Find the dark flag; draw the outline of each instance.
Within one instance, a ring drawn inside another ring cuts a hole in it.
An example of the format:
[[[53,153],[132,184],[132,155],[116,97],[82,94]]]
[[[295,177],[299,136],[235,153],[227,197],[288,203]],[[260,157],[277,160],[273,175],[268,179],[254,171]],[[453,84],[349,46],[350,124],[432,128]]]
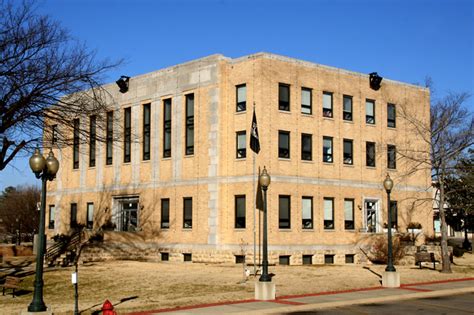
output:
[[[256,154],[258,154],[260,150],[260,145],[258,131],[257,122],[256,117],[255,110],[254,108],[253,115],[252,124],[251,128],[250,147]]]

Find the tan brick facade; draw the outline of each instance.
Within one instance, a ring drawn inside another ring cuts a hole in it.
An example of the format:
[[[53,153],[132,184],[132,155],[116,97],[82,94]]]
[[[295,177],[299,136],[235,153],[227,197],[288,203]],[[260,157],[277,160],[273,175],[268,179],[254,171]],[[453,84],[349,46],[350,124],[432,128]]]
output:
[[[418,203],[413,209],[412,202],[430,196],[430,170],[408,175],[412,165],[397,154],[396,169],[387,169],[387,144],[395,145],[399,149],[409,143],[426,152],[430,149],[407,127],[407,123],[398,113],[401,106],[414,115],[429,120],[429,91],[423,88],[384,79],[380,91],[370,89],[368,75],[328,67],[270,54],[261,53],[236,59],[215,55],[130,79],[130,91],[122,95],[114,85],[107,86],[114,99],[114,118],[123,123],[124,108],[131,107],[132,139],[131,162],[123,163],[123,143],[114,143],[112,166],[105,163],[105,145],[98,143],[96,167],[88,167],[88,146],[81,143],[79,169],[72,169],[72,147],[55,150],[61,164],[57,180],[50,184],[48,204],[55,205],[55,227],[47,231],[49,235],[69,232],[71,202],[77,204],[77,221],[85,224],[87,203],[93,203],[94,228],[111,219],[115,224],[129,203],[136,208],[138,221],[136,232],[107,232],[107,241],[116,244],[127,243],[130,235],[134,234],[133,246],[143,246],[151,253],[170,252],[170,260],[182,260],[181,253],[193,253],[193,261],[231,261],[244,250],[248,262],[252,261],[254,234],[254,202],[255,194],[253,152],[249,149],[251,123],[254,103],[258,122],[261,150],[255,158],[256,169],[265,166],[272,178],[268,193],[270,263],[278,263],[278,255],[290,255],[290,264],[301,264],[303,255],[312,255],[312,263],[324,263],[324,255],[334,255],[334,263],[344,263],[346,254],[356,254],[356,263],[360,258],[357,243],[367,235],[367,201],[373,201],[376,232],[381,232],[387,216],[387,196],[381,184],[388,171],[395,183],[391,199],[398,201],[398,230],[404,230],[409,222],[421,222],[425,234],[433,234],[431,203]],[[194,93],[194,154],[186,155],[185,98]],[[142,160],[143,130],[143,104],[151,103],[151,160]],[[172,98],[171,130],[171,157],[163,157],[164,133],[163,100]],[[290,196],[290,228],[279,228],[279,195]],[[245,195],[245,228],[235,228],[235,195]],[[312,197],[312,229],[304,229],[302,222],[302,197]],[[333,229],[324,229],[324,198],[333,198],[334,210]],[[289,158],[279,158],[279,131],[289,132]],[[246,85],[246,110],[236,112],[236,85]],[[279,110],[279,84],[289,85],[289,111]],[[311,134],[312,160],[302,160],[301,134]],[[246,158],[236,158],[237,131],[246,131]],[[192,198],[192,228],[183,228],[184,198]],[[345,229],[345,199],[353,199],[354,228]],[[302,114],[302,88],[311,89],[311,114]],[[323,91],[332,93],[332,118],[323,117]],[[323,137],[332,137],[332,163],[323,162]],[[343,95],[352,96],[352,121],[343,120]],[[352,140],[352,165],[343,164],[343,139]],[[375,142],[375,167],[366,167],[366,142]],[[397,111],[396,128],[387,127],[387,103],[395,104]],[[375,100],[375,124],[366,124],[366,99]],[[169,199],[169,228],[161,228],[162,199]],[[88,123],[87,117],[80,117],[83,122]],[[261,234],[258,225],[255,233]]]

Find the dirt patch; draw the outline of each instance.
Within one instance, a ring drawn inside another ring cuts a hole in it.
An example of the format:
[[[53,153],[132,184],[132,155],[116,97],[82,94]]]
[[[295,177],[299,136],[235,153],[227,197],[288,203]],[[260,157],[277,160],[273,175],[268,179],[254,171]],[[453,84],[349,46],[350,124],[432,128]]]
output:
[[[79,269],[79,307],[83,314],[90,314],[99,309],[107,298],[112,302],[119,314],[133,311],[159,309],[190,305],[247,299],[252,299],[254,295],[254,278],[250,277],[246,282],[242,284],[242,267],[238,265],[156,262],[115,261],[82,265]],[[270,266],[269,271],[274,273],[278,296],[345,290],[380,286],[380,276],[386,267],[382,265],[313,265],[309,266]],[[74,303],[74,290],[71,280],[72,267],[60,269],[47,269],[45,273],[44,302],[57,314],[71,314]],[[402,284],[468,277],[474,277],[474,255],[466,253],[463,257],[455,258],[452,274],[443,274],[427,267],[421,270],[414,266],[396,266],[401,275]],[[27,276],[23,281],[24,294],[14,299],[10,296],[0,296],[0,306],[3,314],[16,314],[26,309],[32,299],[32,293],[34,276]]]

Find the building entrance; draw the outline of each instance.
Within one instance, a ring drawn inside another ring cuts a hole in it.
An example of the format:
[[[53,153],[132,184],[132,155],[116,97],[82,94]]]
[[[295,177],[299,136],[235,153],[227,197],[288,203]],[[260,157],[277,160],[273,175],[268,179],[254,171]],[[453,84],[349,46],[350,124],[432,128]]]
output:
[[[378,232],[378,226],[379,224],[377,219],[378,217],[378,200],[365,200],[364,205],[365,214],[366,222],[366,228],[367,232],[371,233],[375,233]]]
[[[115,209],[114,220],[116,228],[114,229],[117,231],[126,231],[133,232],[138,230],[139,224],[139,212],[139,203],[138,196],[134,198],[119,198],[115,199]]]

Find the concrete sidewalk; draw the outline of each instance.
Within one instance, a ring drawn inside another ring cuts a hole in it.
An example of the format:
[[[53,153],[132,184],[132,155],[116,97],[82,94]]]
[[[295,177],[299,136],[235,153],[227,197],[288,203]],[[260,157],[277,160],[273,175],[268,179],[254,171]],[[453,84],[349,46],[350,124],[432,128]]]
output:
[[[391,289],[380,287],[376,287],[333,292],[324,292],[320,293],[277,297],[277,299],[272,301],[244,300],[191,306],[187,307],[147,311],[130,313],[129,315],[149,315],[162,313],[179,314],[240,314],[279,314],[293,312],[301,312],[318,309],[331,308],[352,305],[373,303],[390,302],[401,300],[424,298],[438,296],[454,295],[465,293],[474,292],[474,278],[457,279],[408,284],[404,284],[399,288]]]

